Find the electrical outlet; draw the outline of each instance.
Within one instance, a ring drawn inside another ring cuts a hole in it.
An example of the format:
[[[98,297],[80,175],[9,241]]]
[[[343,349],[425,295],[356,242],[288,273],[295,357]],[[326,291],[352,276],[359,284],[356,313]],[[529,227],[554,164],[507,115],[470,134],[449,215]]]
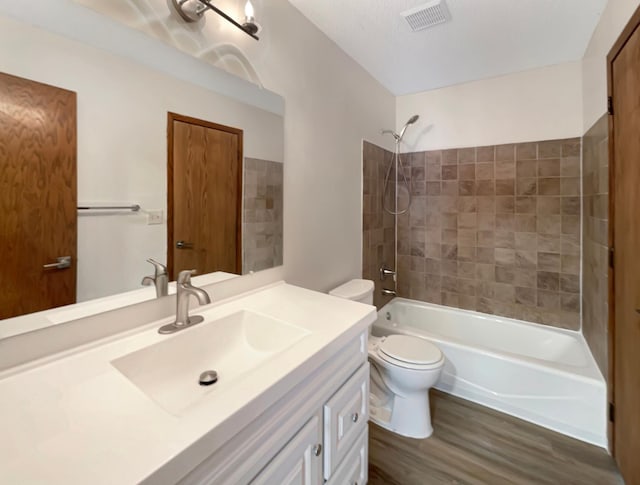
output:
[[[163,211],[161,210],[150,210],[148,211],[147,212],[147,224],[149,225],[153,225],[162,224],[163,222]]]

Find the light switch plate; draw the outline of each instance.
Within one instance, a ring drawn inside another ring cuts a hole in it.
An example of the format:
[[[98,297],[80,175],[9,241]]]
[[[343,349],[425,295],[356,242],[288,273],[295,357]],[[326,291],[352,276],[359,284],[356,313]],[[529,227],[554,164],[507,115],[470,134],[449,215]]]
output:
[[[148,211],[147,212],[147,224],[149,225],[153,225],[162,224],[163,222],[163,211],[161,210],[150,210]]]

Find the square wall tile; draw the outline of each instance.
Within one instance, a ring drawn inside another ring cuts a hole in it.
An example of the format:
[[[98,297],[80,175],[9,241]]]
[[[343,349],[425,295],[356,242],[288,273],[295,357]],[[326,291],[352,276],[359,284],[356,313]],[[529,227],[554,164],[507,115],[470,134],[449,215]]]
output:
[[[606,226],[599,222],[607,213],[606,197],[597,192],[606,188],[606,171],[595,163],[588,181],[580,180],[582,144],[579,138],[417,152],[406,155],[409,167],[406,174],[411,180],[413,201],[408,213],[395,217],[384,213],[382,207],[383,179],[394,154],[365,142],[363,151],[363,275],[375,279],[382,259],[393,261],[395,224],[398,226],[398,295],[430,302],[568,328],[580,328],[580,307],[586,306],[580,295],[580,229],[589,230],[594,238],[606,240]],[[589,210],[582,213],[581,183],[594,192],[585,208]],[[601,144],[594,143],[591,153],[606,154]],[[376,296],[376,305],[388,301],[381,294]],[[601,312],[594,303],[588,311]],[[376,293],[381,287],[381,282],[376,279]],[[403,194],[402,203],[408,202],[408,196]],[[585,224],[585,213],[591,218]]]

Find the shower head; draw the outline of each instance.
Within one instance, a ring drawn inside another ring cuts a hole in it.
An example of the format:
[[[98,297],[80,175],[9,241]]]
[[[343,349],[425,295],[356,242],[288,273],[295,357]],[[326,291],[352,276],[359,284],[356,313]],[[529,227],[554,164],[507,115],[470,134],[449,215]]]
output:
[[[391,134],[395,139],[398,144],[401,141],[408,126],[414,123],[419,119],[419,115],[413,115],[405,124],[403,128],[400,133],[401,134],[398,134],[391,130],[383,130],[382,129],[381,134]]]
[[[417,115],[413,115],[405,124],[401,132],[400,131],[399,140],[401,140],[402,139],[406,130],[408,126],[414,123],[419,119],[419,115],[415,114]]]

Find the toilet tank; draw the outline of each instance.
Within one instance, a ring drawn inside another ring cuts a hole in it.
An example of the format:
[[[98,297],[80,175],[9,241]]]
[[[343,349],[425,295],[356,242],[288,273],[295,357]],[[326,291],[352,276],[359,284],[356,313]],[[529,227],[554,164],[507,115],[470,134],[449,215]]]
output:
[[[329,292],[330,295],[363,303],[373,305],[374,282],[370,280],[358,279],[353,279],[335,288]]]

